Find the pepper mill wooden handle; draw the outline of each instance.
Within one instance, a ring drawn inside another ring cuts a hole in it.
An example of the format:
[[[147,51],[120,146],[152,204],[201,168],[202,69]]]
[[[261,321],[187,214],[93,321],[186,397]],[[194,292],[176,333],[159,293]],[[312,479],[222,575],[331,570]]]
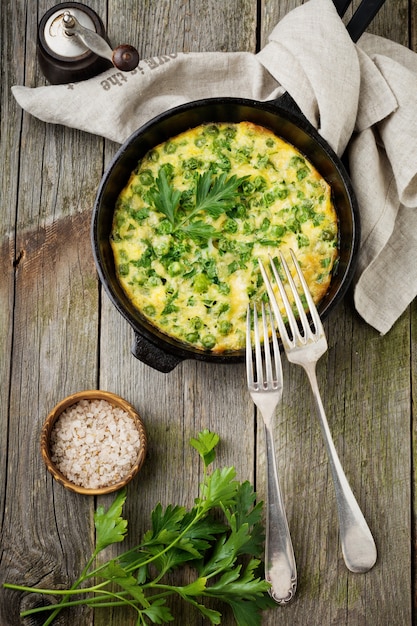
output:
[[[139,55],[137,50],[132,46],[128,44],[122,44],[113,49],[112,60],[114,66],[122,71],[130,71],[136,68],[139,62]]]

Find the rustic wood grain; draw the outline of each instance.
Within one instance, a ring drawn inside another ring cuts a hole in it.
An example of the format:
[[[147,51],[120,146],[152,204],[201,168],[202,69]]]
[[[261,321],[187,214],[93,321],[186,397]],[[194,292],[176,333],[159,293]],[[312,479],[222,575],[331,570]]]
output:
[[[165,505],[174,501],[190,507],[197,493],[200,476],[196,454],[189,445],[189,440],[205,427],[219,433],[222,442],[218,454],[218,463],[236,466],[241,479],[253,480],[254,464],[253,460],[254,410],[242,385],[244,370],[239,365],[232,368],[188,361],[183,363],[168,375],[156,372],[133,358],[129,352],[133,338],[132,331],[118,321],[113,307],[103,295],[101,325],[101,386],[114,388],[133,402],[147,423],[149,435],[149,453],[148,462],[137,482],[138,498],[130,498],[128,513],[133,537],[139,536],[148,527],[150,510],[160,501]],[[141,57],[178,51],[194,51],[255,49],[256,44],[254,23],[256,15],[255,3],[238,1],[220,5],[203,2],[183,3],[151,3],[138,20],[138,31],[130,33],[133,41],[139,41]],[[172,602],[177,624],[200,623],[198,616],[185,611],[181,602]],[[128,624],[129,614],[121,611],[112,618],[116,626]],[[108,624],[108,614],[97,614],[98,624],[104,626]],[[148,38],[144,42],[140,25],[147,25]],[[113,152],[113,146],[109,146],[106,155],[108,159]],[[115,354],[119,354],[116,368],[112,367]]]
[[[1,7],[2,66],[1,95],[1,138],[0,301],[0,494],[1,534],[0,581],[51,586],[70,585],[91,550],[94,540],[93,511],[97,503],[110,504],[112,495],[97,500],[67,492],[47,474],[39,454],[40,425],[53,405],[71,392],[98,387],[116,392],[137,406],[148,430],[149,450],[144,468],[129,486],[125,514],[130,523],[126,547],[134,545],[150,524],[150,512],[158,502],[192,505],[199,484],[199,464],[188,442],[201,428],[209,428],[221,435],[217,465],[235,465],[239,479],[253,481],[261,499],[265,497],[264,433],[246,389],[244,364],[222,366],[186,360],[168,375],[157,372],[134,358],[129,351],[134,335],[99,285],[92,257],[89,228],[94,196],[103,171],[119,146],[71,129],[44,124],[19,110],[10,93],[11,84],[44,85],[35,56],[37,22],[53,1],[4,0]],[[379,555],[376,567],[366,575],[353,575],[345,569],[340,549],[333,488],[326,454],[305,373],[284,360],[285,392],[277,412],[275,433],[279,470],[299,572],[298,594],[291,605],[264,614],[263,626],[412,626],[417,608],[415,583],[416,553],[415,493],[416,471],[417,305],[413,304],[384,338],[366,325],[354,311],[350,293],[326,323],[329,349],[318,365],[318,377],[330,426],[343,466],[376,539]],[[295,0],[231,0],[226,3],[203,0],[109,0],[105,5],[95,0],[88,3],[102,17],[114,46],[125,41],[138,46],[141,58],[183,51],[255,51],[264,44],[275,23],[301,1]],[[388,0],[369,30],[417,50],[416,1]],[[129,626],[135,623],[131,612],[77,610],[61,614],[60,626]],[[19,611],[43,600],[0,589],[0,626],[19,626]],[[178,625],[204,624],[201,619],[177,602],[173,604]],[[231,626],[234,620],[228,614],[222,623]]]
[[[289,372],[292,393],[297,400],[292,413],[284,404],[280,437],[286,458],[280,462],[282,475],[288,474],[286,492],[292,495],[288,509],[300,578],[297,600],[280,615],[280,623],[289,625],[304,624],[307,614],[309,625],[335,624],[340,625],[361,625],[379,621],[384,624],[407,624],[412,622],[412,610],[407,598],[412,579],[410,570],[407,566],[409,550],[411,497],[408,487],[408,477],[412,468],[409,445],[409,426],[411,418],[409,399],[409,316],[405,316],[388,336],[382,338],[362,323],[352,311],[352,294],[337,312],[337,318],[327,324],[329,350],[319,364],[318,375],[333,438],[352,488],[375,536],[380,557],[375,568],[362,578],[349,573],[344,566],[339,545],[333,489],[323,444],[311,400],[305,393],[307,384],[303,373]],[[407,3],[397,4],[388,1],[367,30],[408,45]],[[282,3],[264,2],[266,17],[262,30],[261,40],[265,43],[272,24],[281,17]],[[345,22],[349,20],[357,3],[347,11]],[[394,356],[389,375],[387,368],[390,354]],[[305,407],[309,417],[300,416],[300,407]],[[391,504],[385,516],[381,511],[386,510],[387,497]],[[404,17],[393,22],[393,12]],[[383,595],[377,594],[376,589],[384,589]],[[381,526],[381,513],[386,523]],[[403,601],[394,602],[399,595]],[[298,440],[298,451],[293,440]]]
[[[417,51],[417,17],[416,10],[412,8],[408,17],[408,21],[410,32],[409,46],[413,51]]]
[[[97,384],[98,289],[89,236],[89,226],[92,202],[102,170],[102,140],[69,130],[45,125],[21,113],[10,95],[10,84],[35,84],[39,77],[35,54],[37,15],[22,3],[14,3],[7,18],[10,33],[14,37],[5,50],[15,50],[15,56],[4,61],[4,66],[11,69],[3,95],[9,115],[1,121],[10,137],[2,188],[13,190],[9,207],[15,211],[8,235],[14,257],[8,256],[8,276],[13,276],[13,305],[9,309],[10,321],[1,328],[13,328],[11,347],[6,351],[10,379],[8,400],[1,407],[4,417],[2,433],[7,433],[7,465],[2,473],[2,496],[5,500],[2,531],[2,580],[21,581],[31,585],[68,585],[79,571],[80,564],[91,549],[93,537],[91,526],[92,501],[76,497],[60,488],[45,471],[39,455],[39,438],[41,425],[51,407],[67,394],[82,388],[95,388]],[[19,611],[39,603],[37,596],[25,598],[12,592],[5,592],[0,612],[0,624],[20,624]],[[88,611],[76,610],[72,619],[81,623]],[[42,13],[50,7],[40,6]]]
[[[417,567],[417,512],[416,508],[417,494],[415,485],[417,480],[417,423],[415,413],[415,408],[417,405],[417,311],[417,303],[414,301],[410,308],[411,318],[410,326],[411,330],[411,401],[414,408],[410,425],[411,441],[410,447],[412,458],[412,483],[410,493],[412,501],[411,521],[412,525],[411,532],[411,566],[413,574],[412,599],[411,597],[413,615],[417,615],[417,594],[415,574]]]

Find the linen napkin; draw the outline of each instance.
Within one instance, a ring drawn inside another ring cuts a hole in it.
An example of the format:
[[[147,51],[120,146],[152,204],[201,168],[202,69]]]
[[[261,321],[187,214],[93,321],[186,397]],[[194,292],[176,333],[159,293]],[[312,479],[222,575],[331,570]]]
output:
[[[417,242],[417,122],[414,115],[417,98],[417,55],[404,47],[382,38],[365,33],[355,46],[330,0],[310,0],[286,15],[273,30],[265,47],[256,55],[248,52],[174,53],[143,60],[135,71],[125,74],[113,68],[96,77],[79,83],[35,88],[13,86],[12,93],[21,107],[43,121],[77,128],[122,143],[140,126],[162,112],[184,103],[214,96],[246,97],[262,101],[270,100],[287,91],[299,106],[302,112],[340,156],[345,152],[349,157],[350,173],[359,204],[362,230],[357,272],[354,278],[354,300],[356,308],[365,321],[384,335],[417,295],[417,272],[413,256]]]

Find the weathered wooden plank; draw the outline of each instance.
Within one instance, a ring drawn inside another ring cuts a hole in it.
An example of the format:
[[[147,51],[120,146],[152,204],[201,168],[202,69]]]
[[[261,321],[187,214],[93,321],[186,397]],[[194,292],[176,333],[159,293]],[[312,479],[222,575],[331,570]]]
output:
[[[243,385],[244,371],[242,366],[220,366],[189,361],[183,363],[169,374],[162,374],[137,361],[130,353],[133,333],[104,295],[102,302],[101,334],[100,385],[113,390],[130,399],[142,414],[148,429],[149,439],[149,453],[146,465],[134,484],[129,487],[126,511],[131,529],[127,545],[148,529],[151,509],[160,501],[165,505],[175,503],[191,506],[198,491],[201,470],[195,454],[187,442],[203,428],[209,428],[222,436],[218,454],[218,465],[236,465],[240,479],[253,480],[253,409]],[[154,2],[138,8],[138,19],[130,24],[129,40],[139,44],[140,57],[145,57],[179,51],[192,51],[256,49],[255,21],[256,15],[256,3],[235,1],[227,3],[185,2]],[[181,602],[173,602],[176,624],[201,623],[201,619]],[[112,616],[115,626],[126,626],[131,613],[120,611]],[[97,614],[97,625],[108,625],[108,614]],[[113,146],[108,146],[107,159],[113,152]],[[119,31],[121,26],[113,20]]]
[[[416,11],[414,5],[413,5],[408,16],[407,22],[409,26],[410,32],[409,42],[408,45],[413,51],[417,51],[417,20]]]
[[[2,485],[6,502],[2,535],[2,580],[47,586],[68,585],[79,571],[80,564],[91,549],[92,541],[91,513],[94,501],[68,493],[52,481],[41,460],[39,448],[40,427],[49,410],[68,393],[97,384],[98,291],[89,235],[92,202],[102,169],[102,139],[67,129],[46,125],[24,114],[20,140],[9,146],[11,160],[15,161],[14,183],[16,199],[14,203],[16,230],[16,265],[13,344],[10,351],[10,390],[7,468]],[[7,50],[15,50],[16,56],[5,61],[6,67],[14,68],[8,79],[14,83],[43,84],[36,61],[35,50],[38,14],[21,3],[14,3],[9,20],[10,33],[19,32]],[[12,592],[2,592],[0,620],[3,625],[20,623],[18,612],[40,601],[35,596],[26,598]],[[7,101],[12,115],[18,119],[22,114],[8,92]],[[73,619],[77,622],[88,618],[88,610],[75,611]],[[48,7],[39,5],[41,14]],[[22,37],[26,30],[26,42]]]
[[[410,569],[410,495],[408,479],[411,469],[408,434],[410,417],[408,374],[408,316],[401,320],[390,336],[382,338],[342,307],[326,325],[329,341],[329,351],[319,364],[318,377],[334,440],[347,475],[376,539],[380,558],[374,569],[363,577],[349,573],[344,565],[340,549],[333,488],[323,444],[311,399],[306,392],[308,385],[304,374],[284,365],[284,375],[287,387],[282,406],[277,413],[277,444],[280,470],[299,573],[299,586],[295,601],[280,612],[280,624],[303,624],[307,614],[310,625],[337,624],[372,624],[371,614],[385,623],[412,624],[409,590],[411,586]],[[275,624],[273,614],[264,619],[265,624]],[[389,355],[399,355],[393,360]]]
[[[417,300],[415,300],[410,307],[411,321],[411,383],[411,391],[410,398],[412,410],[412,418],[410,427],[411,435],[412,472],[411,475],[412,479],[411,496],[412,500],[411,519],[412,528],[411,533],[411,559],[413,576],[412,597],[412,604],[413,614],[416,615],[417,609],[417,590],[415,576],[417,569],[417,509],[416,505],[417,499],[416,485],[417,481],[417,419],[416,415],[417,399]]]
[[[384,623],[413,623],[408,593],[411,584],[410,569],[410,495],[408,479],[411,469],[408,434],[410,415],[408,370],[409,356],[409,319],[406,315],[386,337],[382,338],[353,314],[350,296],[344,305],[334,312],[326,325],[330,348],[319,364],[318,374],[334,440],[351,485],[374,533],[379,551],[379,559],[375,568],[364,576],[351,575],[344,567],[339,545],[333,488],[323,444],[315,416],[301,421],[300,408],[311,409],[311,398],[305,395],[306,378],[288,370],[289,388],[297,399],[289,408],[284,402],[280,413],[277,439],[287,459],[279,461],[288,501],[288,509],[299,570],[299,589],[295,602],[283,610],[280,620],[284,624],[304,624],[308,614],[308,624],[366,624],[378,620]],[[386,31],[387,17],[383,12],[368,29],[405,44],[407,37],[402,34],[406,24],[400,19]],[[277,5],[266,2],[267,18],[261,29],[265,41]],[[383,515],[387,502],[393,503],[389,516]],[[402,599],[395,604],[394,597],[401,587]],[[273,624],[274,617],[269,617],[264,622]],[[298,439],[298,451],[294,445],[294,439]],[[386,593],[393,596],[389,599],[382,596]],[[404,530],[399,538],[398,528]],[[389,14],[392,22],[392,7]]]
[[[76,174],[71,196],[63,197],[59,176],[49,195],[46,177],[40,176],[41,192],[37,206],[39,218],[29,217],[29,221],[38,221],[24,228],[25,216],[20,213],[17,246],[21,259],[17,270],[10,404],[9,448],[6,496],[9,502],[3,533],[4,545],[15,551],[14,560],[19,554],[20,575],[29,583],[56,584],[62,577],[65,583],[74,576],[91,543],[90,509],[93,503],[87,499],[76,498],[56,484],[47,476],[39,455],[39,439],[41,424],[54,404],[70,392],[96,386],[98,307],[97,288],[89,238],[90,210],[77,211],[80,197],[91,200],[92,182],[83,180],[81,168]],[[56,165],[55,147],[63,156],[63,170],[71,170],[72,151],[63,148],[60,136],[43,140],[32,127],[28,150],[48,170]],[[82,138],[83,151],[90,151],[92,161],[98,144]],[[21,205],[34,207],[30,192],[21,188]],[[55,214],[55,221],[41,215],[46,205],[45,213]],[[74,543],[74,549],[68,551],[62,546]],[[13,568],[9,574],[16,581],[16,574]],[[21,166],[24,179],[25,164],[23,159]],[[13,611],[20,609],[15,601]],[[64,204],[67,215],[61,214]]]
[[[7,440],[9,423],[8,412],[10,383],[11,353],[13,337],[14,291],[14,263],[15,259],[14,240],[15,220],[18,190],[18,160],[21,123],[21,113],[11,104],[9,95],[11,83],[16,80],[23,80],[24,66],[22,62],[19,66],[9,65],[9,71],[2,73],[2,79],[0,83],[1,110],[0,123],[0,161],[2,165],[1,171],[0,198],[1,213],[0,226],[0,274],[2,278],[0,282],[0,442],[0,476],[6,476],[7,460]],[[16,6],[8,13],[9,19],[1,14],[2,32],[2,42],[5,49],[12,46],[15,33],[13,26],[13,21],[16,17]],[[4,490],[0,487],[0,517],[3,518],[6,504]],[[16,59],[22,58],[22,46],[15,45]],[[2,63],[7,63],[10,59],[5,58]],[[5,9],[2,5],[0,12]]]
[[[407,320],[402,320],[392,337],[379,338],[343,305],[326,324],[330,350],[319,363],[318,378],[333,437],[348,478],[373,532],[379,549],[379,559],[375,568],[363,577],[349,573],[343,563],[339,542],[333,487],[322,440],[304,373],[284,366],[284,374],[288,389],[277,415],[277,446],[280,451],[280,468],[299,571],[299,587],[295,601],[280,613],[280,624],[303,624],[307,614],[311,625],[372,623],[369,616],[374,615],[384,623],[412,623],[408,593],[411,584],[409,555],[410,526],[409,522],[410,500],[408,477],[410,470],[408,431],[409,412],[407,370],[399,361],[407,363]],[[400,341],[403,351],[399,350],[398,362],[393,363],[387,356]],[[384,514],[387,501],[394,503],[388,515]],[[384,600],[380,594],[392,594],[391,600]],[[272,614],[264,623],[275,624]],[[393,601],[396,594],[401,594],[401,600]],[[389,435],[393,432],[397,433],[394,441]],[[404,529],[399,540],[398,528]],[[391,364],[396,372],[391,376]],[[395,561],[394,549],[399,556]]]
[[[2,217],[0,221],[1,260],[0,309],[0,411],[1,427],[0,460],[2,521],[0,578],[30,584],[58,585],[70,583],[91,549],[93,538],[92,512],[95,501],[65,491],[51,480],[40,460],[38,444],[40,428],[47,411],[66,394],[96,385],[119,393],[137,406],[149,430],[149,456],[142,471],[129,487],[125,513],[129,521],[129,536],[124,545],[130,547],[149,526],[150,512],[157,502],[191,505],[198,489],[199,467],[188,440],[202,428],[208,427],[221,435],[217,465],[235,465],[240,479],[254,480],[260,497],[266,495],[262,424],[254,421],[254,407],[246,391],[244,365],[222,366],[188,361],[164,375],[135,360],[129,352],[133,333],[103,293],[99,296],[89,237],[91,208],[102,171],[102,159],[108,162],[118,146],[98,139],[69,129],[47,126],[20,111],[9,94],[11,84],[43,85],[35,57],[36,22],[51,3],[38,2],[38,14],[22,0],[11,2],[2,3],[2,47],[5,53],[2,65],[1,97]],[[411,567],[415,568],[415,488],[410,487],[410,475],[416,480],[415,444],[416,318],[415,302],[386,337],[380,337],[353,313],[349,297],[326,323],[330,349],[319,365],[318,374],[330,425],[345,470],[376,538],[380,556],[375,569],[365,576],[348,574],[340,554],[333,489],[324,448],[307,381],[302,370],[284,362],[285,392],[276,420],[276,439],[280,473],[299,571],[299,589],[293,605],[266,613],[263,624],[362,626],[376,623],[412,625]],[[109,35],[115,45],[124,41],[137,45],[142,58],[182,50],[257,50],[255,0],[235,0],[229,3],[183,2],[114,0],[108,3],[108,16],[100,2],[88,2],[109,25]],[[416,48],[415,13],[404,0],[388,0],[369,30]],[[300,2],[263,0],[259,28],[261,46],[277,21]],[[0,590],[0,621],[3,626],[16,626],[20,609],[40,599]],[[94,617],[95,626],[127,626],[134,623],[133,613],[104,611]],[[86,610],[61,616],[60,624],[92,625],[92,613]],[[196,624],[202,621],[175,602],[176,624]],[[224,626],[234,622],[228,614]]]

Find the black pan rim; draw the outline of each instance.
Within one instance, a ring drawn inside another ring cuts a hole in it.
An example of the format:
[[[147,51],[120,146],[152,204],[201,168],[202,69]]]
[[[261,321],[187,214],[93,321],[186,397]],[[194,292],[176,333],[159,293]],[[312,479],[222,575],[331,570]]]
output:
[[[131,134],[118,150],[108,166],[101,180],[94,205],[91,228],[91,236],[94,260],[101,283],[112,303],[131,326],[139,343],[141,338],[150,343],[150,348],[162,352],[162,361],[164,352],[179,362],[185,359],[190,359],[221,363],[236,363],[244,361],[245,351],[241,350],[228,353],[214,353],[183,344],[163,334],[148,323],[135,311],[134,315],[128,310],[111,284],[101,250],[99,233],[102,216],[102,203],[112,177],[122,161],[128,161],[132,158],[132,168],[127,167],[125,180],[120,180],[118,185],[119,191],[125,185],[140,156],[133,158],[136,148],[131,149],[148,133],[182,116],[189,114],[199,114],[206,109],[232,109],[246,108],[257,113],[284,117],[289,123],[298,128],[317,145],[328,159],[345,187],[352,215],[352,236],[348,246],[349,252],[342,281],[337,291],[324,308],[318,310],[323,320],[335,308],[345,296],[354,275],[360,236],[360,224],[358,207],[353,187],[344,164],[325,140],[301,113],[288,94],[283,96],[274,101],[259,101],[245,98],[223,97],[206,98],[180,105],[154,117]],[[175,135],[171,132],[165,138]],[[307,153],[307,158],[314,162]],[[181,127],[178,132],[186,129]],[[230,118],[222,121],[232,121]]]

